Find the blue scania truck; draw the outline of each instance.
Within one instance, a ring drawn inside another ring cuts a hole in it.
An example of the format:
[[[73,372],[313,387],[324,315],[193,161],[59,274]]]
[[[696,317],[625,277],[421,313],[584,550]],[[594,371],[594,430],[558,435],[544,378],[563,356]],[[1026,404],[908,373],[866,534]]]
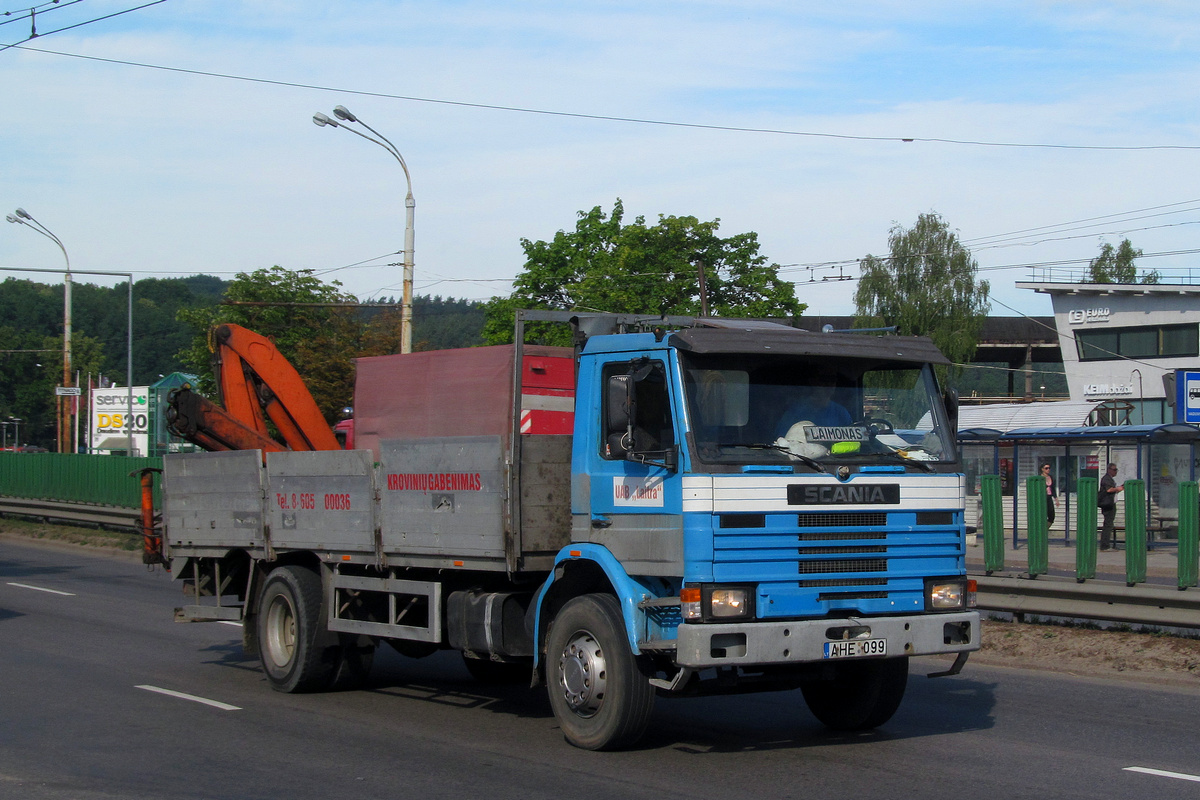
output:
[[[314,452],[231,451],[166,456],[163,480],[164,552],[189,601],[175,611],[178,621],[238,620],[272,687],[289,693],[351,687],[366,680],[381,642],[414,659],[453,648],[476,679],[542,684],[567,742],[586,749],[628,748],[645,732],[656,697],[799,689],[813,714],[832,729],[863,730],[886,723],[903,700],[911,656],[956,655],[940,674],[955,674],[979,645],[979,619],[965,570],[964,471],[955,446],[955,397],[940,390],[935,367],[949,362],[926,338],[807,332],[780,324],[746,320],[518,311],[515,345],[358,359],[353,450]],[[572,324],[575,348],[524,345],[535,325]]]

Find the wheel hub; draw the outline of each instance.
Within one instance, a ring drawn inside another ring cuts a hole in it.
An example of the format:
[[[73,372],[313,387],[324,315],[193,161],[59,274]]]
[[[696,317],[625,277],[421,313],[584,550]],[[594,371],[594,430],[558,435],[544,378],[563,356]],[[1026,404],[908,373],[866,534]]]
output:
[[[296,639],[296,622],[294,610],[284,597],[277,597],[271,604],[268,612],[266,630],[266,650],[273,663],[279,667],[284,667],[290,662],[294,654]]]
[[[570,639],[559,659],[559,681],[568,705],[580,716],[589,717],[595,714],[602,705],[606,689],[607,669],[603,652],[594,636],[586,631],[578,631]]]

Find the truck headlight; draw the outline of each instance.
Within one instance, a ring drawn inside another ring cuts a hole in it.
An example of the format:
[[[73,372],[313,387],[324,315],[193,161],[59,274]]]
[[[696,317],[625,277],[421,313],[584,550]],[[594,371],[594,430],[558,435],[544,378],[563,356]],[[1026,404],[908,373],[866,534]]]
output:
[[[976,581],[964,578],[953,579],[927,579],[925,585],[926,609],[931,610],[963,610],[976,606]]]
[[[742,586],[733,587],[711,586],[704,589],[705,600],[702,604],[706,618],[723,620],[749,617],[753,615],[753,588]]]

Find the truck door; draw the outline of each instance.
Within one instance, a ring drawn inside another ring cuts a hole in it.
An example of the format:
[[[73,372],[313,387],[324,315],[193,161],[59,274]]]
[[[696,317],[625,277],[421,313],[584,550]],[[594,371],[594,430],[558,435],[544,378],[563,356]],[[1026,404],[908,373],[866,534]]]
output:
[[[587,511],[585,540],[606,546],[631,574],[682,575],[682,525],[680,481],[677,474],[679,428],[668,366],[663,360],[640,358],[629,361],[603,363],[598,379],[602,409],[587,422],[598,427],[588,439],[596,444],[586,456],[590,488],[590,507]],[[584,522],[582,513],[576,515],[577,525]]]

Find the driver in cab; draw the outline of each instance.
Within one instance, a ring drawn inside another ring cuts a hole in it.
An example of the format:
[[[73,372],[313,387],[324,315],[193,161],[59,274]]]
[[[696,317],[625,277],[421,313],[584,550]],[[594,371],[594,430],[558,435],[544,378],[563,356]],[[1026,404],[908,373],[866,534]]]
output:
[[[854,423],[847,410],[833,399],[838,383],[838,375],[836,371],[826,368],[817,370],[807,376],[803,396],[789,404],[779,420],[776,431],[776,436],[785,437],[795,423],[803,421],[819,427],[835,427],[850,426]]]

